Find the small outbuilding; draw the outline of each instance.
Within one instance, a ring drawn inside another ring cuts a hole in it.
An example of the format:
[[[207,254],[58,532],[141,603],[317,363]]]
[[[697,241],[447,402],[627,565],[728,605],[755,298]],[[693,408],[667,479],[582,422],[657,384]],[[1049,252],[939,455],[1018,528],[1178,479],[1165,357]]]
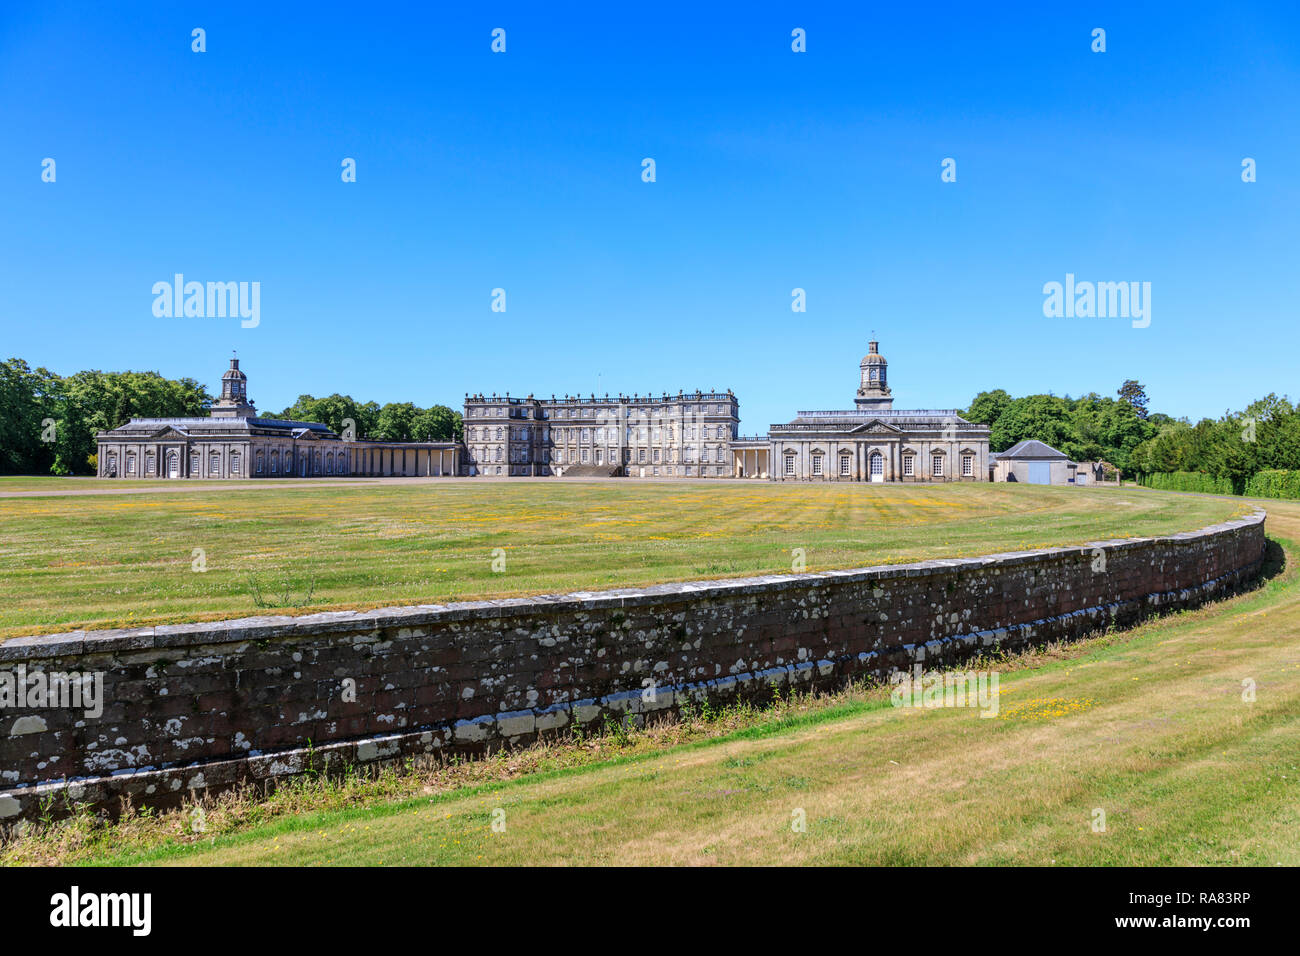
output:
[[[990,480],[997,482],[1012,482],[1059,485],[1074,484],[1078,466],[1066,454],[1040,441],[1027,439],[1002,452],[992,454],[990,464]]]

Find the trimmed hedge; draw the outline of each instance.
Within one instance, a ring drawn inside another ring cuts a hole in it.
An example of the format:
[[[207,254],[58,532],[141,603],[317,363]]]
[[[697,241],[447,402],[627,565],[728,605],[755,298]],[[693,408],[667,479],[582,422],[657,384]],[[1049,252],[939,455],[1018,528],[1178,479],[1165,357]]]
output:
[[[1142,476],[1139,481],[1143,486],[1159,490],[1208,493],[1229,495],[1234,493],[1230,479],[1217,479],[1205,473],[1180,471],[1169,473],[1155,473]]]
[[[1247,481],[1244,492],[1245,496],[1287,499],[1300,499],[1300,470],[1289,470],[1272,469],[1259,471]]]

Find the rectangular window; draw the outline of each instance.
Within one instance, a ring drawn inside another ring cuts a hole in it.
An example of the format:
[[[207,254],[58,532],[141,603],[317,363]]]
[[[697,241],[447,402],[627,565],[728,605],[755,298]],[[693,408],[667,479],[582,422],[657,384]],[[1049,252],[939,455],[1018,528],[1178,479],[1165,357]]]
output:
[[[231,462],[230,469],[232,474],[240,474],[240,455],[236,453],[231,455]]]
[[[646,462],[646,451],[643,447],[638,450],[638,463],[643,464]]]
[[[795,455],[787,455],[785,458],[784,472],[786,476],[795,476]]]
[[[905,477],[915,477],[915,459],[913,455],[903,455],[903,473]]]
[[[812,455],[812,474],[815,476],[820,476],[823,474],[822,455]]]
[[[589,459],[589,449],[584,447],[581,451],[581,462],[584,464],[588,463]]]
[[[848,454],[840,457],[840,475],[843,477],[851,477],[851,464],[852,460]]]
[[[962,474],[966,477],[973,477],[973,455],[963,455],[962,460]]]
[[[944,473],[943,462],[943,456],[935,453],[932,457],[932,477],[943,477]]]

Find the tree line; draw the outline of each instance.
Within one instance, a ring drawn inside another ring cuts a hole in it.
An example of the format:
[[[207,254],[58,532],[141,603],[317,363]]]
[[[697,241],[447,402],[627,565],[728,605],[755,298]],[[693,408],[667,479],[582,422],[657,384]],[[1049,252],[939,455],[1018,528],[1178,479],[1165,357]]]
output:
[[[1194,424],[1188,419],[1148,411],[1145,389],[1136,380],[1127,380],[1112,399],[1093,393],[1077,398],[1041,394],[1012,398],[1004,389],[980,392],[962,415],[970,421],[990,425],[990,450],[1002,452],[1023,439],[1037,439],[1054,447],[1077,461],[1105,460],[1119,468],[1125,477],[1140,479],[1174,473],[1200,473],[1214,482],[1241,495],[1252,478],[1264,470],[1300,470],[1300,407],[1271,393],[1239,411],[1227,411],[1218,419],[1205,418]]]
[[[351,396],[335,394],[320,399],[304,394],[293,404],[274,417],[286,419],[324,423],[337,433],[347,437],[391,441],[460,441],[463,435],[462,414],[444,405],[438,405],[422,408],[410,402],[379,404],[375,402],[358,403]]]
[[[156,372],[108,372],[89,370],[62,377],[42,367],[32,369],[23,359],[15,358],[0,362],[0,474],[94,474],[97,432],[119,427],[134,417],[160,418],[205,416],[215,398],[193,378],[168,379]],[[425,409],[408,402],[381,405],[335,394],[320,400],[305,394],[280,414],[262,416],[324,423],[341,435],[352,438],[397,441],[458,441],[463,433],[461,414],[440,404]]]

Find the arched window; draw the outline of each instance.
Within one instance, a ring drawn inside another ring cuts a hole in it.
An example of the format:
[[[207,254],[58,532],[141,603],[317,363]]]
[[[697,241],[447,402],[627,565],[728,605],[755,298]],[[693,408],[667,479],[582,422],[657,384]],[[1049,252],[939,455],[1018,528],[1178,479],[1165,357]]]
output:
[[[256,474],[264,474],[265,458],[263,451],[260,450],[256,452],[255,459],[255,464]]]
[[[272,451],[269,457],[269,473],[273,475],[277,474],[278,460],[278,452]]]

